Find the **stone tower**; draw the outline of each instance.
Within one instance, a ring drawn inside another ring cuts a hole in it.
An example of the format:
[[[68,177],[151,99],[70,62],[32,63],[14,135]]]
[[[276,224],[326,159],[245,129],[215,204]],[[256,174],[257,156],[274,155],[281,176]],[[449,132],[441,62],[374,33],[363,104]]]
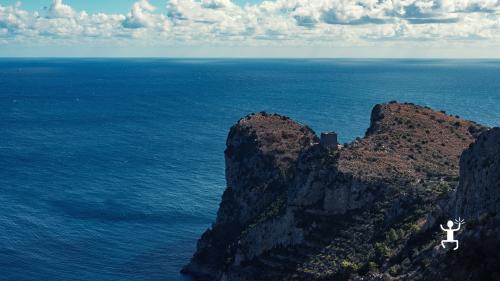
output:
[[[323,132],[322,134],[321,132],[320,143],[323,147],[324,147],[328,149],[336,149],[338,148],[337,133],[333,132]]]

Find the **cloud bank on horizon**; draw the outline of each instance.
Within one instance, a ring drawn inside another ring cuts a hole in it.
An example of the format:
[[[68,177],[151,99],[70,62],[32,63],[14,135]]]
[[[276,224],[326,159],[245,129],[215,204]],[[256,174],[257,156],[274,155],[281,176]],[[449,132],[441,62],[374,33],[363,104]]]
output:
[[[21,3],[9,6],[0,5],[0,46],[21,44],[72,45],[100,43],[105,44],[187,45],[206,44],[217,46],[302,46],[311,45],[341,47],[410,44],[446,45],[467,44],[478,42],[491,46],[498,46],[500,42],[500,0],[292,0],[265,1],[259,4],[240,6],[229,0],[170,0],[165,2],[166,9],[159,9],[146,0],[136,1],[127,14],[90,13],[76,10],[61,0],[54,0],[46,9],[32,12],[24,10]]]

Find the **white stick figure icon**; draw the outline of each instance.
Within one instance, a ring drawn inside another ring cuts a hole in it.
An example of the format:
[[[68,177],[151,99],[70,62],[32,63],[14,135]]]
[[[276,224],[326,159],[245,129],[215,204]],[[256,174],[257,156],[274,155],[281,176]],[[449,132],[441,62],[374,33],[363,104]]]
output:
[[[454,239],[454,232],[460,230],[461,224],[464,224],[465,222],[459,218],[459,219],[455,221],[458,225],[458,227],[456,228],[452,228],[454,224],[454,221],[448,220],[447,224],[448,228],[445,228],[441,225],[440,224],[441,229],[447,233],[447,237],[446,240],[442,240],[441,243],[442,247],[445,248],[445,243],[456,243],[456,245],[454,249],[452,250],[457,250],[459,246],[459,244],[458,240]]]

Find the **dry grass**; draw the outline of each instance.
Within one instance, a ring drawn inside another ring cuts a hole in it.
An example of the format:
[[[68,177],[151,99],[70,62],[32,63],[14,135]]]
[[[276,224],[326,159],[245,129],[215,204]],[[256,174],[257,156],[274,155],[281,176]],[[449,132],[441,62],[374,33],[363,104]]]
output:
[[[459,158],[464,149],[468,147],[474,140],[474,133],[483,129],[478,124],[439,112],[434,111],[429,108],[408,104],[391,103],[375,106],[372,115],[372,123],[365,137],[348,145],[340,154],[339,167],[341,171],[366,178],[406,178],[410,179],[449,175],[458,175]]]

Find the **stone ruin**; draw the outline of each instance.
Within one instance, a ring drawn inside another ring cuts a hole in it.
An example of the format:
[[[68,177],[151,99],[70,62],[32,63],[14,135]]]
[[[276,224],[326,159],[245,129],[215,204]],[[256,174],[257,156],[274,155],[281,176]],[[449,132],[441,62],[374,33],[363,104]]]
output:
[[[324,147],[328,149],[338,149],[337,133],[333,132],[322,132],[320,138],[320,144]]]

